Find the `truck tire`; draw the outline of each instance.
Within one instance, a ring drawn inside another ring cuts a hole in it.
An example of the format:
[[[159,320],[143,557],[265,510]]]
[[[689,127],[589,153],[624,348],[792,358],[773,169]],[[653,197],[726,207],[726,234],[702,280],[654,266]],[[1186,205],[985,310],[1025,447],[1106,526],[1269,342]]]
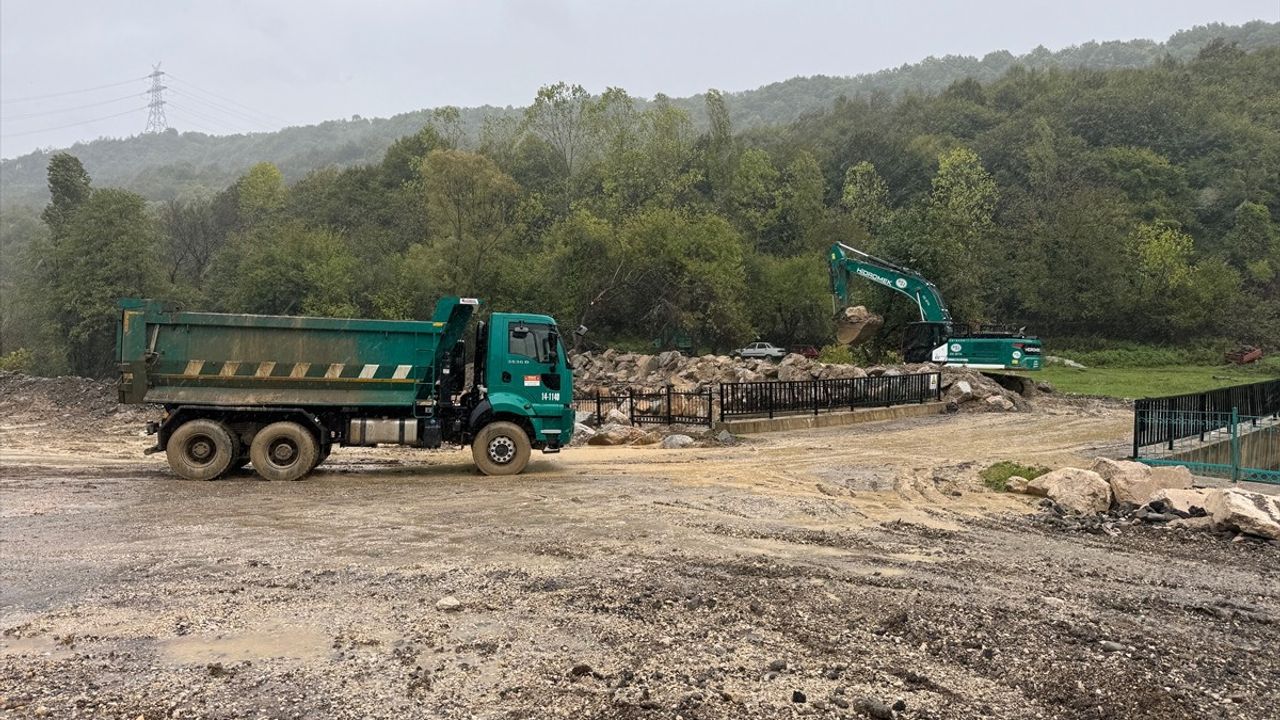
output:
[[[226,473],[236,458],[236,443],[228,429],[219,422],[205,419],[195,419],[180,425],[171,435],[166,445],[166,454],[170,466],[177,475],[190,480],[212,480]]]
[[[320,450],[315,437],[304,427],[296,423],[283,421],[270,424],[256,434],[250,447],[250,456],[253,467],[261,477],[267,480],[282,481],[299,480],[309,473],[318,461]]]
[[[523,471],[529,462],[531,451],[531,446],[528,436],[520,426],[510,422],[500,421],[485,425],[476,435],[472,444],[473,459],[478,468],[486,475],[514,475]]]

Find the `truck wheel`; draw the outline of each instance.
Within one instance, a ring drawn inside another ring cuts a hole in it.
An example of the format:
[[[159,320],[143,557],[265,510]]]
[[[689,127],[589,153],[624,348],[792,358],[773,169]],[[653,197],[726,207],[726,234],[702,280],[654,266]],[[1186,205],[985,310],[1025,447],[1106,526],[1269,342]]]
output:
[[[183,424],[174,431],[166,445],[167,459],[173,471],[183,478],[191,480],[213,480],[226,472],[236,458],[236,444],[227,428],[217,421],[202,419],[196,419]]]
[[[476,464],[485,475],[515,475],[524,470],[530,460],[531,448],[528,436],[521,427],[511,422],[500,421],[488,424],[477,433],[472,444],[473,457]]]
[[[260,476],[267,480],[284,481],[298,480],[305,476],[315,465],[320,451],[315,437],[301,425],[291,422],[276,422],[265,427],[255,435],[250,450],[250,457],[254,468]]]

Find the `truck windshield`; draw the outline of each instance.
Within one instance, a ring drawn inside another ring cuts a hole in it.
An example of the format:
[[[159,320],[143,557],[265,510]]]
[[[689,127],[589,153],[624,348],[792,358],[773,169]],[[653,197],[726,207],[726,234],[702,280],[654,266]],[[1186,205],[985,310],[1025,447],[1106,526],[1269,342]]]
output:
[[[550,337],[555,334],[555,326],[544,323],[519,323],[511,325],[509,333],[508,351],[509,355],[527,357],[542,363],[555,363],[558,355],[552,348]]]

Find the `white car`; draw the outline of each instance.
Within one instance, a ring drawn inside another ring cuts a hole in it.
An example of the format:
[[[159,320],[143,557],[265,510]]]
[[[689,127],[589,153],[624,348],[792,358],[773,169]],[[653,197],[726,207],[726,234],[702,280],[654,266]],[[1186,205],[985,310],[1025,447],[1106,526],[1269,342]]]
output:
[[[779,360],[788,354],[786,350],[775,346],[767,342],[755,342],[736,350],[731,353],[733,357],[744,358]]]

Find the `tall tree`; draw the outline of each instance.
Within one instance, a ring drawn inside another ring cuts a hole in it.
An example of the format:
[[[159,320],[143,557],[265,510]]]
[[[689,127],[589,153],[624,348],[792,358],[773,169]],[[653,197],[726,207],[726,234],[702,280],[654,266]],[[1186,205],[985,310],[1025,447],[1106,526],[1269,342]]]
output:
[[[94,190],[65,221],[62,241],[54,250],[59,272],[51,281],[49,291],[56,310],[59,329],[69,341],[69,366],[76,374],[99,377],[115,369],[113,351],[118,297],[147,296],[155,287],[155,258],[157,254],[157,232],[141,196],[118,189]]]

